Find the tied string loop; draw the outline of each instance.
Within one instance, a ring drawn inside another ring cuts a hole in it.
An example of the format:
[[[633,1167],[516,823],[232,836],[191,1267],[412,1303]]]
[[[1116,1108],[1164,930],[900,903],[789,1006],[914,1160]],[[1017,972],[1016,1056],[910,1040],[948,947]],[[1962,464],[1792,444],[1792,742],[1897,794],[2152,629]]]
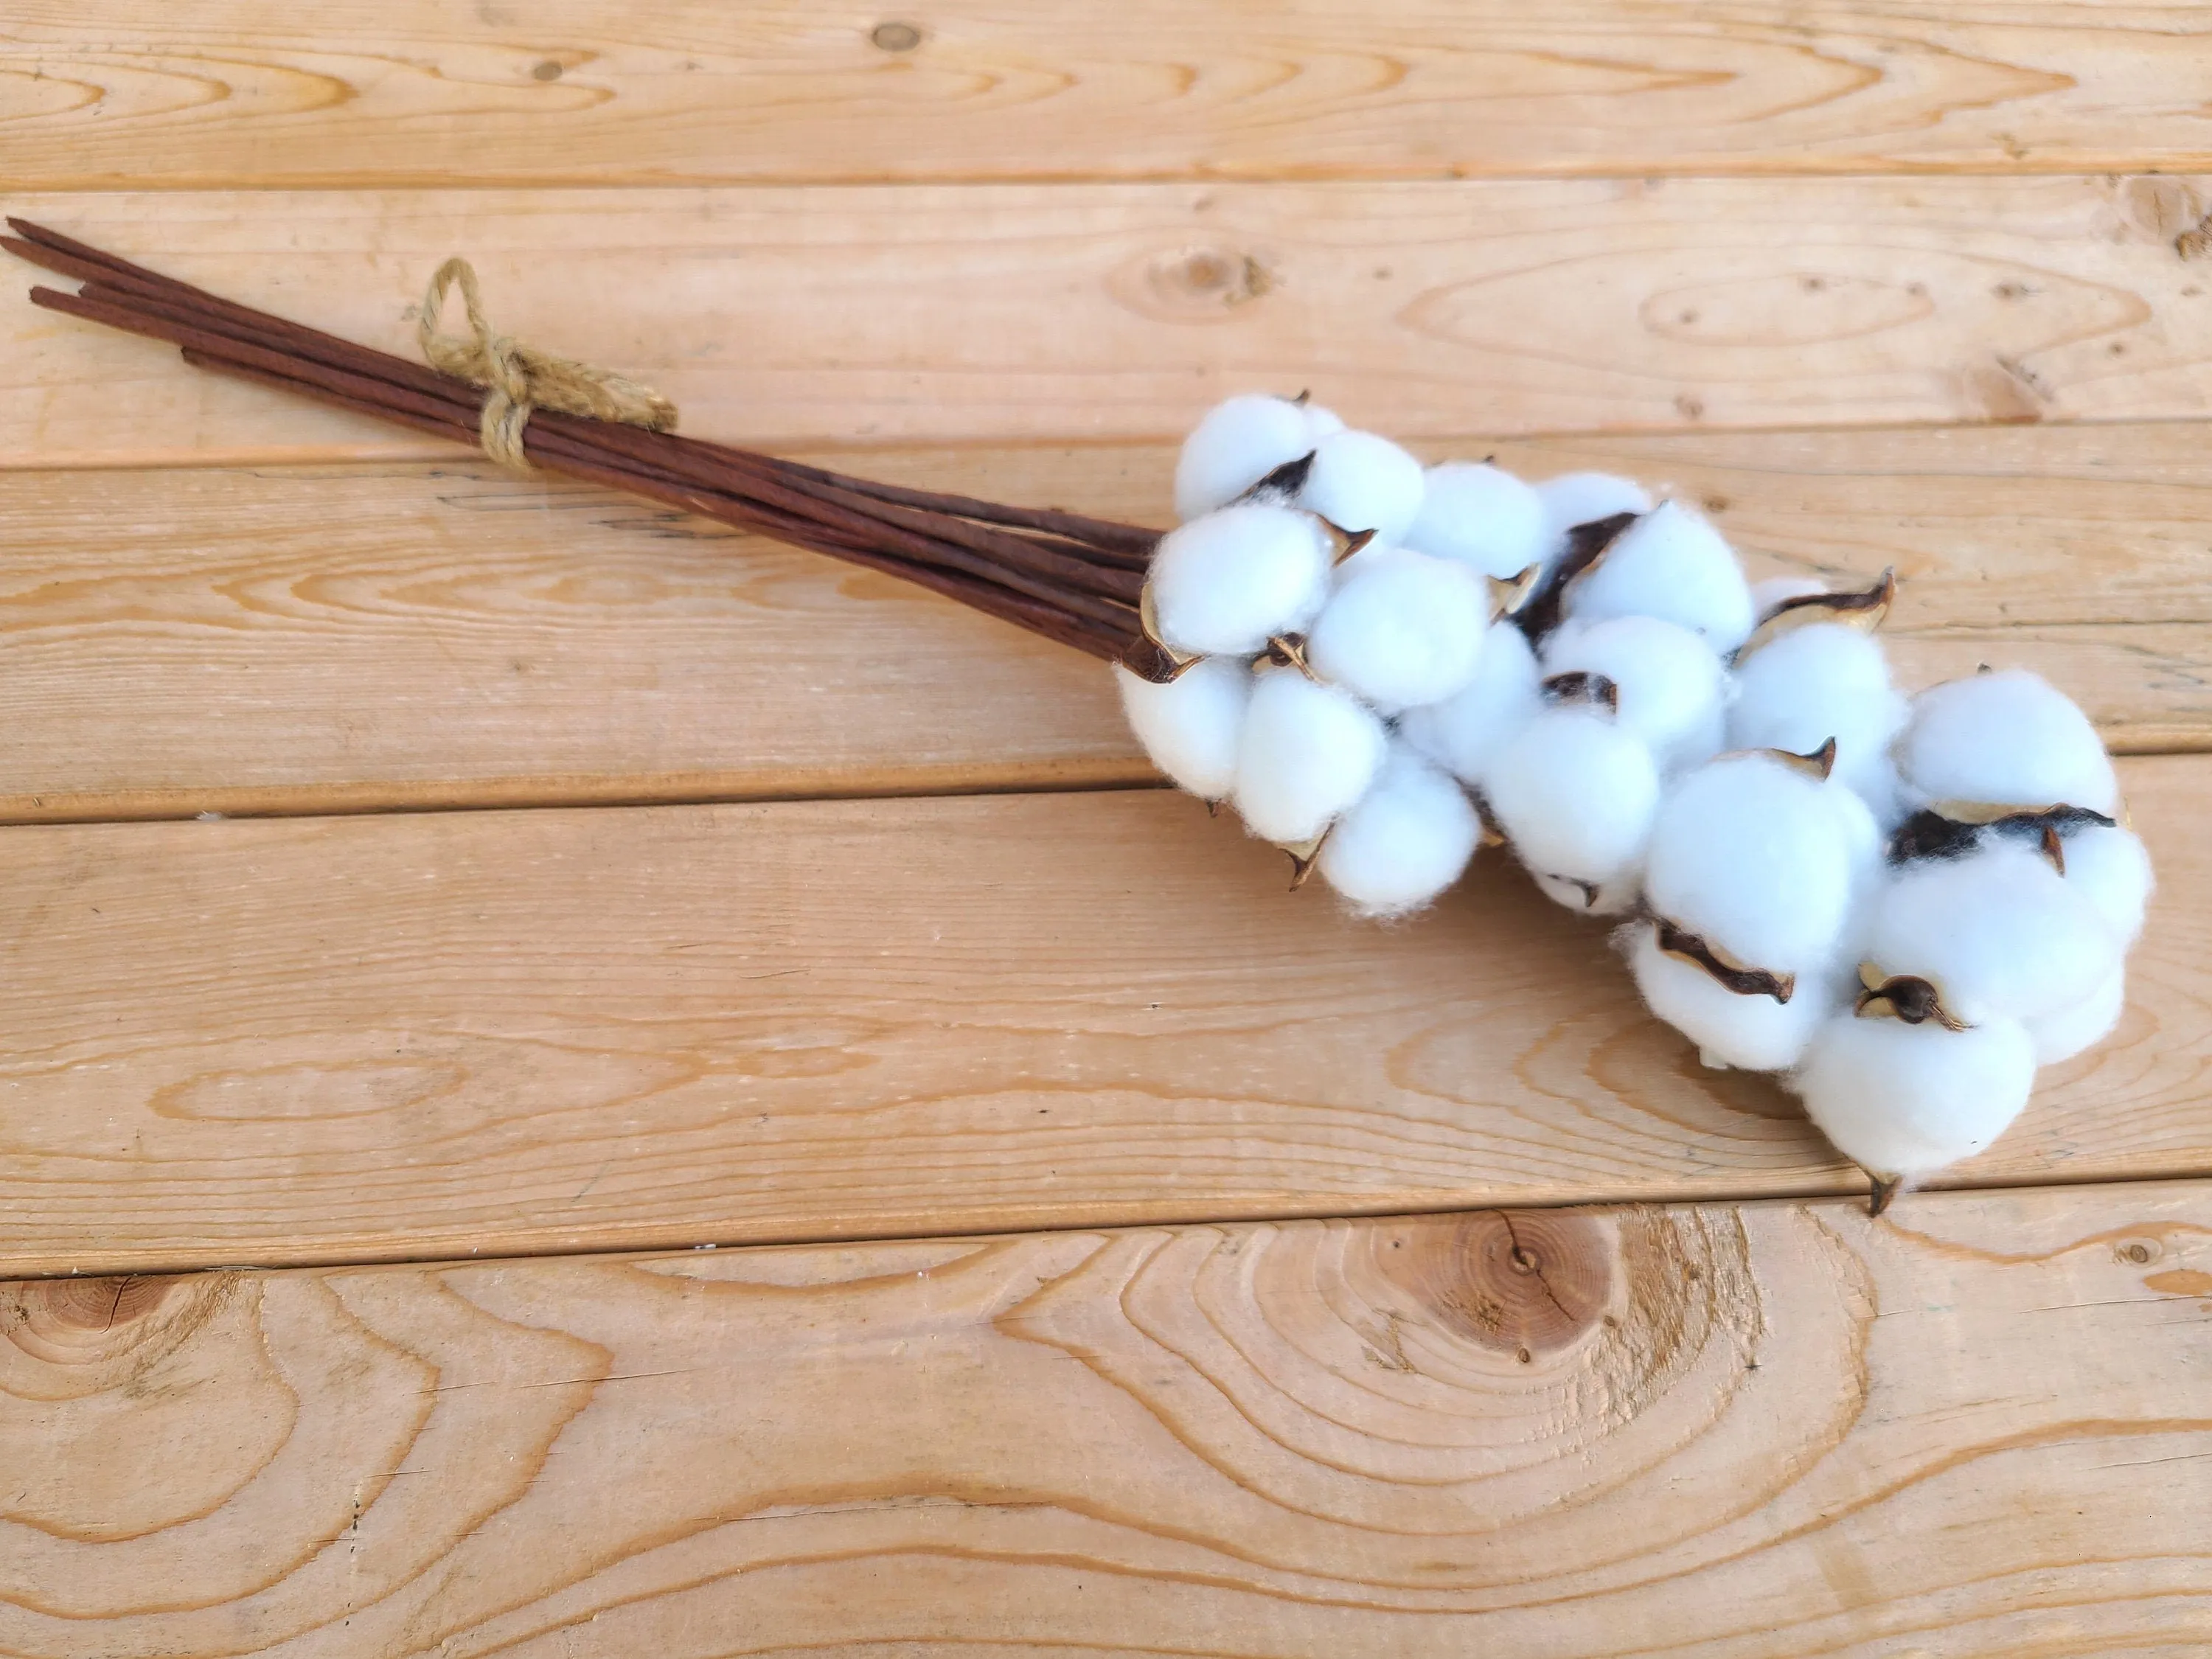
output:
[[[521,471],[532,470],[524,450],[524,430],[536,406],[665,433],[677,427],[677,406],[653,389],[597,366],[556,356],[521,341],[494,332],[483,309],[476,274],[468,260],[456,256],[442,264],[430,281],[418,319],[418,339],[423,357],[433,368],[487,390],[478,427],[483,448],[494,461]],[[471,331],[467,337],[439,333],[438,319],[447,289],[458,283]]]

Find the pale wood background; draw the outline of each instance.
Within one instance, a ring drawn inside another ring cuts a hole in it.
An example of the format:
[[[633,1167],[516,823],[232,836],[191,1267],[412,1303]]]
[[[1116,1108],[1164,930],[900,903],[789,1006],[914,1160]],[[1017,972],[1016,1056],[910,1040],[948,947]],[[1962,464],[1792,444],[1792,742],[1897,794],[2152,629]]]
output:
[[[1990,661],[2033,665],[2082,700],[2112,743],[2164,885],[2114,1039],[2053,1073],[2011,1136],[1886,1219],[1772,1087],[1711,1073],[1639,1011],[1605,944],[1492,861],[1429,917],[1380,929],[1284,891],[1279,858],[1152,783],[1096,667],[872,575],[193,374],[167,352],[0,298],[0,1656],[932,1655],[2042,1656],[2212,1651],[2212,19],[2187,9],[2023,3],[988,4],[866,12],[831,5],[26,3],[0,15],[0,179],[6,205],[246,299],[398,350],[436,260],[470,253],[504,325],[663,384],[695,430],[920,483],[1161,520],[1175,434],[1225,390],[1304,387],[1431,453],[1629,471],[1702,502],[1762,568],[1904,575],[1896,654],[1916,683]]]

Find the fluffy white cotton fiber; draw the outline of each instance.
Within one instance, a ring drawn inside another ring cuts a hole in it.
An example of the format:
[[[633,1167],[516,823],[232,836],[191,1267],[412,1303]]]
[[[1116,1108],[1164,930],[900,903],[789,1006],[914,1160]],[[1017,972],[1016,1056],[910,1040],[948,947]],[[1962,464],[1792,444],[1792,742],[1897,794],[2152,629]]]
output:
[[[1489,622],[1488,596],[1480,578],[1460,563],[1399,547],[1371,546],[1342,566],[1336,587],[1310,630],[1307,659],[1321,677],[1343,685],[1386,715],[1443,699],[1463,689],[1474,677]]]
[[[1888,748],[1907,718],[1909,706],[1892,685],[1886,657],[1879,641],[1862,630],[1835,623],[1813,623],[1781,634],[1739,660],[1727,722],[1728,743],[1734,748],[1773,748],[1796,753],[1810,753],[1832,737],[1838,745],[1833,776],[1854,790],[1886,821],[1894,815],[1896,781]]]
[[[2065,880],[2094,907],[2124,945],[2131,945],[2141,933],[2148,901],[2155,884],[2146,849],[2139,838],[2125,829],[2092,824],[2064,836],[2062,844]]]
[[[2056,1064],[2081,1054],[2108,1036],[2116,1027],[2125,1008],[2126,979],[2124,966],[2116,967],[2090,995],[2071,1006],[2027,1024],[2039,1066]]]
[[[1915,1025],[1896,1019],[1841,1015],[1829,1020],[1815,1035],[1793,1080],[1812,1119],[1839,1152],[1872,1173],[1888,1179],[1923,1175],[1984,1149],[2016,1119],[2031,1093],[2036,1061],[2033,1042],[2022,1025],[2008,1019],[1954,1033],[1931,1021]]]
[[[1425,485],[1423,471],[1417,459],[1396,445],[1372,433],[1346,429],[1320,439],[1315,446],[1313,464],[1299,495],[1299,504],[1346,531],[1373,530],[1382,543],[1400,543],[1420,511]]]
[[[1188,521],[1225,506],[1273,470],[1310,453],[1325,428],[1340,431],[1341,422],[1321,410],[1280,398],[1257,393],[1230,398],[1210,410],[1186,439],[1178,459],[1175,481],[1175,501],[1178,519]]]
[[[1651,911],[1694,934],[1736,964],[1776,975],[1812,976],[1832,966],[1850,912],[1860,858],[1834,787],[1761,752],[1724,757],[1687,775],[1656,812],[1645,862],[1644,890]]]
[[[1314,682],[1291,669],[1274,669],[1256,677],[1240,742],[1234,793],[1236,808],[1253,834],[1281,845],[1297,845],[1311,841],[1367,792],[1383,760],[1387,736],[1380,717],[1341,688]]]
[[[1240,659],[1212,657],[1195,662],[1170,684],[1155,684],[1117,665],[1115,672],[1127,718],[1150,758],[1176,785],[1206,800],[1226,798],[1234,784],[1240,740],[1254,676]]]
[[[1750,591],[1731,548],[1703,517],[1676,502],[1668,501],[1623,530],[1595,562],[1572,580],[1566,590],[1565,614],[1589,623],[1626,615],[1651,616],[1671,621],[1700,635],[1713,650],[1725,655],[1743,643],[1753,626]]]
[[[1848,1005],[1834,976],[1812,975],[1800,981],[1786,1004],[1768,994],[1743,994],[1724,986],[1700,964],[1662,950],[1656,924],[1647,921],[1628,925],[1627,952],[1638,988],[1655,1014],[1696,1042],[1706,1064],[1764,1071],[1784,1070],[1796,1064],[1823,1022]]]
[[[1407,710],[1401,722],[1401,732],[1415,748],[1468,784],[1482,785],[1492,758],[1506,740],[1542,708],[1538,662],[1525,635],[1510,622],[1493,622],[1486,631],[1472,681],[1457,694],[1441,702]]]
[[[1476,811],[1456,781],[1401,743],[1394,743],[1374,786],[1332,827],[1317,858],[1320,872],[1328,884],[1364,914],[1380,916],[1401,915],[1429,903],[1459,878],[1475,852],[1481,830]]]
[[[1701,636],[1677,624],[1648,616],[1624,616],[1597,622],[1569,621],[1553,633],[1543,648],[1543,667],[1547,676],[1580,672],[1603,675],[1616,685],[1619,723],[1646,742],[1665,773],[1699,763],[1718,752],[1723,743],[1728,674],[1720,659]]]
[[[1817,595],[1828,592],[1826,584],[1818,578],[1797,574],[1787,574],[1770,576],[1753,584],[1751,592],[1754,617],[1763,621],[1789,600]]]
[[[1453,461],[1428,468],[1421,507],[1404,538],[1406,544],[1423,552],[1457,561],[1486,575],[1506,580],[1548,558],[1557,541],[1542,498],[1528,485],[1492,464]]]
[[[2075,704],[2042,678],[2025,670],[1972,675],[1932,687],[1914,699],[1910,723],[1898,745],[1899,763],[1907,783],[1924,799],[2037,807],[2063,804],[2110,814],[2117,808],[2118,787],[2111,762],[2088,720]]]
[[[1277,634],[1301,631],[1314,620],[1327,597],[1333,554],[1327,532],[1309,514],[1281,506],[1248,504],[1230,507],[1192,520],[1161,538],[1149,575],[1156,621],[1164,643],[1184,653],[1244,656],[1255,655]]]
[[[1559,475],[1534,485],[1545,512],[1553,546],[1562,544],[1567,532],[1578,525],[1599,521],[1622,513],[1643,514],[1651,510],[1652,501],[1649,493],[1632,480],[1592,471]]]
[[[1522,861],[1534,872],[1576,883],[1611,883],[1639,864],[1659,799],[1659,772],[1646,745],[1601,709],[1579,705],[1546,708],[1509,738],[1489,768],[1485,791],[1494,817]]]
[[[1921,861],[1902,870],[1875,903],[1864,954],[1882,975],[1911,975],[1934,983],[1948,1012],[1970,1024],[2045,1018],[2087,998],[2121,961],[2121,940],[2087,896],[2067,882],[2039,853],[2012,842],[1999,842],[1961,858]]]

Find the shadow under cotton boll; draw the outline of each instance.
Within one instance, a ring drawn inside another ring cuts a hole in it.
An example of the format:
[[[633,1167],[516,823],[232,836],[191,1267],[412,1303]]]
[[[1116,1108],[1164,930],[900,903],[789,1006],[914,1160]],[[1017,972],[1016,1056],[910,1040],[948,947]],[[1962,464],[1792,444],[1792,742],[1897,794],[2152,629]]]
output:
[[[1528,484],[1491,464],[1451,461],[1427,468],[1420,510],[1403,538],[1405,544],[1419,551],[1460,562],[1483,574],[1507,580],[1546,561],[1557,550],[1558,540],[1540,496]]]
[[[1838,1151],[1882,1181],[1921,1176],[1985,1149],[2018,1117],[2032,1091],[2035,1066],[2033,1043],[2021,1024],[2006,1019],[1965,1031],[1951,1031],[1931,1021],[1914,1025],[1898,1019],[1839,1015],[1820,1028],[1792,1080],[1812,1119]]]
[[[1905,781],[1925,799],[2033,807],[2067,805],[2111,815],[2118,805],[2118,781],[2101,741],[2081,708],[2042,678],[2025,670],[1973,675],[1931,687],[1914,699],[1909,724],[1896,748]]]
[[[1385,715],[1449,697],[1474,678],[1489,621],[1487,595],[1478,577],[1461,564],[1401,548],[1371,546],[1347,562],[1307,639],[1307,659],[1321,676],[1348,689]]]
[[[1372,788],[1332,826],[1317,855],[1322,878],[1362,914],[1380,917],[1402,915],[1428,904],[1459,878],[1475,853],[1481,832],[1478,815],[1457,782],[1400,743],[1395,743]]]
[[[1180,787],[1210,802],[1225,798],[1233,788],[1243,728],[1254,676],[1244,663],[1236,659],[1206,658],[1194,663],[1170,683],[1154,684],[1117,665],[1114,671],[1127,721],[1153,763]]]
[[[1381,719],[1342,689],[1314,682],[1291,669],[1273,669],[1257,676],[1241,738],[1234,798],[1238,812],[1253,835],[1285,847],[1310,842],[1364,794],[1382,765],[1387,741]]]
[[[1254,656],[1276,635],[1302,631],[1318,613],[1328,594],[1333,550],[1327,532],[1308,514],[1273,505],[1248,504],[1227,507],[1193,520],[1160,539],[1148,580],[1161,642],[1176,650],[1198,654]]]
[[[1754,624],[1749,589],[1732,549],[1704,518],[1677,502],[1667,501],[1624,529],[1590,566],[1567,585],[1564,607],[1566,616],[1590,622],[1631,615],[1660,617],[1699,634],[1717,653],[1732,653],[1747,640]]]

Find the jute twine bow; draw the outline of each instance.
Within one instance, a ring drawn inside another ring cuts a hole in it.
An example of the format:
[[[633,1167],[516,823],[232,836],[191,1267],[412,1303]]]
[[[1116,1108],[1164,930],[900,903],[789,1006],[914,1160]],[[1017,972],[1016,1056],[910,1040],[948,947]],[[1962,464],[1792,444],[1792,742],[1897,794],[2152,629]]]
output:
[[[665,432],[675,429],[677,406],[656,391],[600,367],[562,357],[492,331],[482,307],[476,274],[467,259],[456,256],[443,263],[430,281],[418,319],[419,348],[430,366],[487,390],[479,424],[482,446],[492,460],[520,471],[532,470],[522,444],[524,430],[535,406]],[[471,331],[470,337],[440,334],[436,324],[447,291],[458,282]]]

